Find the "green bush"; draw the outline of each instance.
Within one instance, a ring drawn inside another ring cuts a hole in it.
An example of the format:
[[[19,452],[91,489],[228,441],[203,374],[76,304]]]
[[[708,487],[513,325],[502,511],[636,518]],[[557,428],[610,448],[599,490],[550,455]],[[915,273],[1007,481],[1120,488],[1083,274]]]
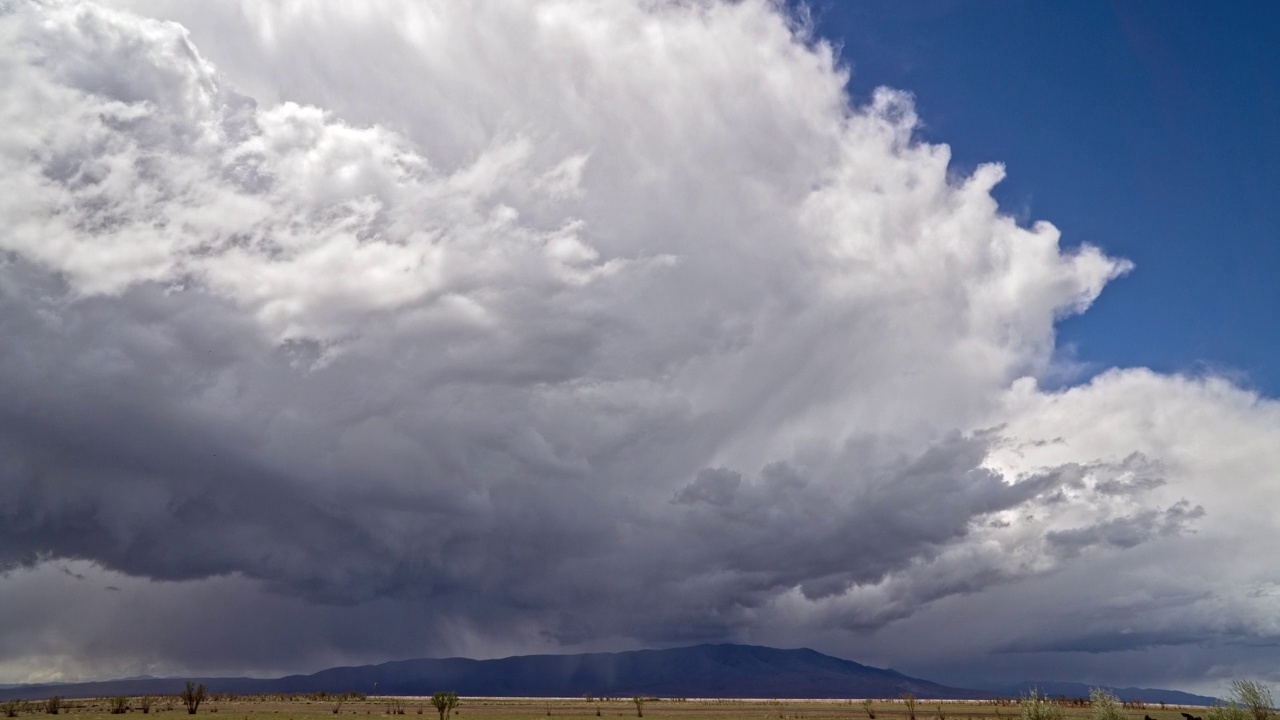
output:
[[[1265,685],[1259,682],[1244,680],[1235,680],[1232,685],[1232,699],[1234,703],[1242,707],[1256,720],[1268,720],[1272,713],[1274,703],[1270,689]]]
[[[436,691],[431,698],[432,705],[438,710],[440,720],[447,720],[454,709],[459,703],[459,698],[456,692],[448,691]]]
[[[45,712],[48,714],[59,714],[62,707],[62,696],[53,696],[45,700]]]
[[[0,710],[2,710],[5,717],[12,718],[17,716],[22,701],[15,699],[11,699],[0,705]]]
[[[112,714],[123,714],[127,712],[129,708],[129,699],[125,696],[121,695],[115,697],[110,700],[109,712]]]
[[[1021,720],[1064,720],[1065,714],[1062,706],[1052,701],[1046,696],[1040,695],[1034,687],[1029,694],[1020,698]]]
[[[1210,708],[1206,714],[1206,720],[1250,720],[1248,712],[1242,707],[1233,703],[1219,703]]]
[[[1091,688],[1089,692],[1092,711],[1093,720],[1125,720],[1126,716],[1122,704],[1115,694],[1108,690],[1101,688]]]

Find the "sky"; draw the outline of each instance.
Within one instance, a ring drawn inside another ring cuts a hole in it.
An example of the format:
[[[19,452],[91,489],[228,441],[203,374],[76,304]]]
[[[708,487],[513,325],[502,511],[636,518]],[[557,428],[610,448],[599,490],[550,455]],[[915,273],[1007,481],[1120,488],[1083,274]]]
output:
[[[1274,362],[1274,308],[1280,307],[1280,286],[1273,281],[1280,263],[1280,210],[1272,200],[1280,191],[1280,66],[1271,47],[1280,19],[1280,10],[1267,3],[1233,3],[1219,7],[1193,2],[1086,2],[1082,3],[944,2],[899,3],[865,0],[812,5],[819,31],[842,44],[844,61],[855,70],[849,84],[856,98],[883,84],[913,91],[923,121],[922,138],[950,144],[959,168],[997,159],[1009,168],[1009,178],[994,191],[1004,211],[1020,218],[1046,217],[1062,230],[1065,247],[1089,241],[1136,263],[1135,272],[1110,288],[1089,311],[1058,324],[1058,345],[1087,364],[1086,375],[1111,366],[1144,366],[1168,373],[1219,373],[1274,397],[1280,390],[1280,369]]]
[[[1280,652],[1279,373],[1274,365],[1277,250],[1277,61],[1265,53],[1277,11],[1180,3],[857,2],[501,0],[209,0],[0,0],[0,466],[0,683],[182,674],[272,675],[402,658],[618,650],[726,641],[804,647],[949,683],[1045,679],[1221,692],[1235,677],[1274,681]]]

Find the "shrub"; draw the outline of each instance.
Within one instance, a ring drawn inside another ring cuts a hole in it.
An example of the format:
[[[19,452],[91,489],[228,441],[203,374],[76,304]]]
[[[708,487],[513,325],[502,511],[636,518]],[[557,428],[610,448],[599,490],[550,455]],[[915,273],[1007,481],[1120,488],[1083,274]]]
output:
[[[438,710],[440,720],[446,720],[459,703],[459,698],[456,692],[448,691],[436,691],[431,698],[432,705]]]
[[[875,720],[876,716],[873,707],[872,701],[869,699],[865,699],[862,704],[864,710],[868,716],[869,720]]]
[[[1232,683],[1232,699],[1234,703],[1244,708],[1256,720],[1267,720],[1272,713],[1273,701],[1270,689],[1262,683],[1245,680],[1237,680]]]
[[[915,710],[916,698],[913,693],[902,693],[900,696],[907,708],[909,720],[916,720]]]
[[[1093,720],[1125,720],[1126,716],[1119,700],[1115,694],[1105,688],[1091,688],[1089,692],[1092,711]]]
[[[202,683],[197,685],[192,681],[186,681],[184,690],[181,695],[181,699],[186,707],[188,714],[196,714],[200,703],[204,701],[207,696],[207,691],[206,686]]]
[[[1022,720],[1064,720],[1065,714],[1061,705],[1055,703],[1046,696],[1040,695],[1034,687],[1029,694],[1020,698],[1020,710]]]
[[[1206,714],[1206,720],[1249,720],[1249,713],[1242,707],[1233,703],[1219,703],[1211,707]]]
[[[129,699],[125,696],[121,695],[115,697],[110,700],[109,712],[112,714],[125,714],[129,708]]]
[[[632,697],[632,702],[636,705],[637,717],[643,717],[643,706],[645,699],[637,695]]]
[[[45,712],[48,714],[59,714],[62,707],[62,696],[53,696],[45,700]]]
[[[146,695],[138,699],[138,706],[143,714],[149,714],[150,711],[154,703],[154,696]]]
[[[21,701],[16,699],[11,699],[0,705],[0,708],[3,712],[5,717],[10,718],[17,717]]]

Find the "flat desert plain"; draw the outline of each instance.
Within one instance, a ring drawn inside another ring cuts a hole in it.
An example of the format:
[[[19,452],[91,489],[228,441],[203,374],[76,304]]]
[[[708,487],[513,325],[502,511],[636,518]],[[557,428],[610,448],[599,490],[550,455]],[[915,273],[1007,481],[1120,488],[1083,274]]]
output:
[[[376,720],[439,720],[429,697],[375,697],[341,702],[326,700],[268,696],[204,701],[196,716],[205,720]],[[642,706],[643,718],[690,720],[872,720],[862,700],[797,700],[673,699],[647,699]],[[596,717],[637,718],[636,705],[630,698],[583,699],[499,698],[463,697],[450,720],[505,720],[547,718],[586,720]],[[915,720],[1021,720],[1017,702],[919,700],[915,704]],[[110,714],[110,699],[66,699],[60,713],[81,720],[126,720],[123,716]],[[1129,720],[1142,720],[1147,715],[1159,720],[1182,720],[1181,710],[1202,717],[1205,709],[1149,704],[1125,707]],[[877,720],[910,720],[910,711],[901,700],[874,700],[869,708]],[[149,714],[161,720],[174,720],[189,716],[177,698],[157,698]],[[1064,703],[1065,720],[1087,720],[1093,716],[1088,706]],[[34,720],[54,719],[43,711],[43,703],[32,702],[18,717]],[[143,720],[143,714],[134,708],[125,714],[133,720]]]

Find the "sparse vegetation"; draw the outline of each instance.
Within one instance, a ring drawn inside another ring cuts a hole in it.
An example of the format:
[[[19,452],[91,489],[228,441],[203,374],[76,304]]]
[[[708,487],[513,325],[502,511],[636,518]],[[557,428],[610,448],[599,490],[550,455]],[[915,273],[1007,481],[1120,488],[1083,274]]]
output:
[[[112,714],[125,714],[129,709],[129,698],[123,695],[119,695],[110,699],[109,712]]]
[[[432,704],[436,709],[439,714],[440,720],[447,720],[450,715],[459,703],[459,697],[457,693],[452,691],[439,691],[434,693],[431,699]]]
[[[188,714],[196,714],[199,706],[207,698],[207,687],[202,683],[197,685],[192,681],[186,681],[184,690],[180,696],[187,710]]]
[[[1233,702],[1227,703],[1219,703],[1209,709],[1205,716],[1206,720],[1250,720],[1248,711],[1243,707]]]
[[[1237,680],[1232,683],[1232,692],[1227,702],[1217,704],[1208,711],[1205,720],[1268,720],[1274,714],[1272,694],[1268,686],[1258,682],[1245,680]]]
[[[59,713],[63,706],[63,698],[60,696],[52,696],[46,700],[44,705],[46,714],[59,714]]]
[[[155,698],[149,695],[144,695],[138,699],[138,707],[143,714],[149,714],[154,704]]]
[[[1040,695],[1037,689],[1033,688],[1029,694],[1020,698],[1020,708],[1022,720],[1064,720],[1065,714],[1063,707],[1046,696]]]
[[[909,720],[916,720],[915,710],[916,698],[914,694],[910,693],[902,693],[900,697],[907,708]]]
[[[1114,693],[1103,688],[1091,688],[1089,699],[1094,720],[1125,720],[1125,715],[1120,701]]]
[[[820,700],[666,698],[645,694],[609,696],[607,692],[588,701],[581,692],[574,697],[540,698],[467,698],[466,707],[445,708],[443,720],[476,720],[586,720],[590,718],[658,720],[908,720],[913,709],[918,720],[1130,720],[1144,720],[1144,711],[1153,720],[1182,720],[1179,711],[1189,711],[1192,720],[1257,720],[1252,710],[1234,701],[1213,710],[1169,704],[1162,713],[1152,700],[1149,711],[1121,706],[1118,714],[1111,698],[1094,692],[1089,698],[1045,696],[1040,692],[1024,697],[950,701],[916,698],[910,707],[907,698]],[[338,720],[350,715],[364,715],[366,719],[383,720],[402,706],[406,714],[430,717],[434,695],[419,698],[378,696],[361,699],[354,693],[282,693],[243,695],[217,702],[231,696],[207,692],[198,709],[216,720],[319,720],[325,716]],[[72,720],[106,720],[120,704],[120,698],[110,696],[60,701],[60,714]],[[179,717],[183,709],[181,693],[171,695],[127,696],[129,712],[137,714],[149,705],[157,720]],[[19,720],[44,713],[45,699],[7,703],[0,699],[0,709],[13,708]],[[177,705],[176,714],[165,716],[165,704]],[[1257,694],[1262,708],[1267,709],[1263,687]],[[1265,720],[1280,720],[1279,712],[1270,711]],[[209,715],[215,705],[220,709],[216,716]],[[192,692],[198,695],[198,686],[193,683]],[[183,690],[180,679],[175,690]]]
[[[1232,685],[1232,700],[1251,714],[1254,720],[1267,720],[1272,715],[1274,702],[1269,687],[1259,682],[1244,680],[1235,680]]]
[[[2,710],[5,717],[10,718],[16,717],[22,704],[20,700],[16,699],[11,699],[0,705],[0,710]]]

